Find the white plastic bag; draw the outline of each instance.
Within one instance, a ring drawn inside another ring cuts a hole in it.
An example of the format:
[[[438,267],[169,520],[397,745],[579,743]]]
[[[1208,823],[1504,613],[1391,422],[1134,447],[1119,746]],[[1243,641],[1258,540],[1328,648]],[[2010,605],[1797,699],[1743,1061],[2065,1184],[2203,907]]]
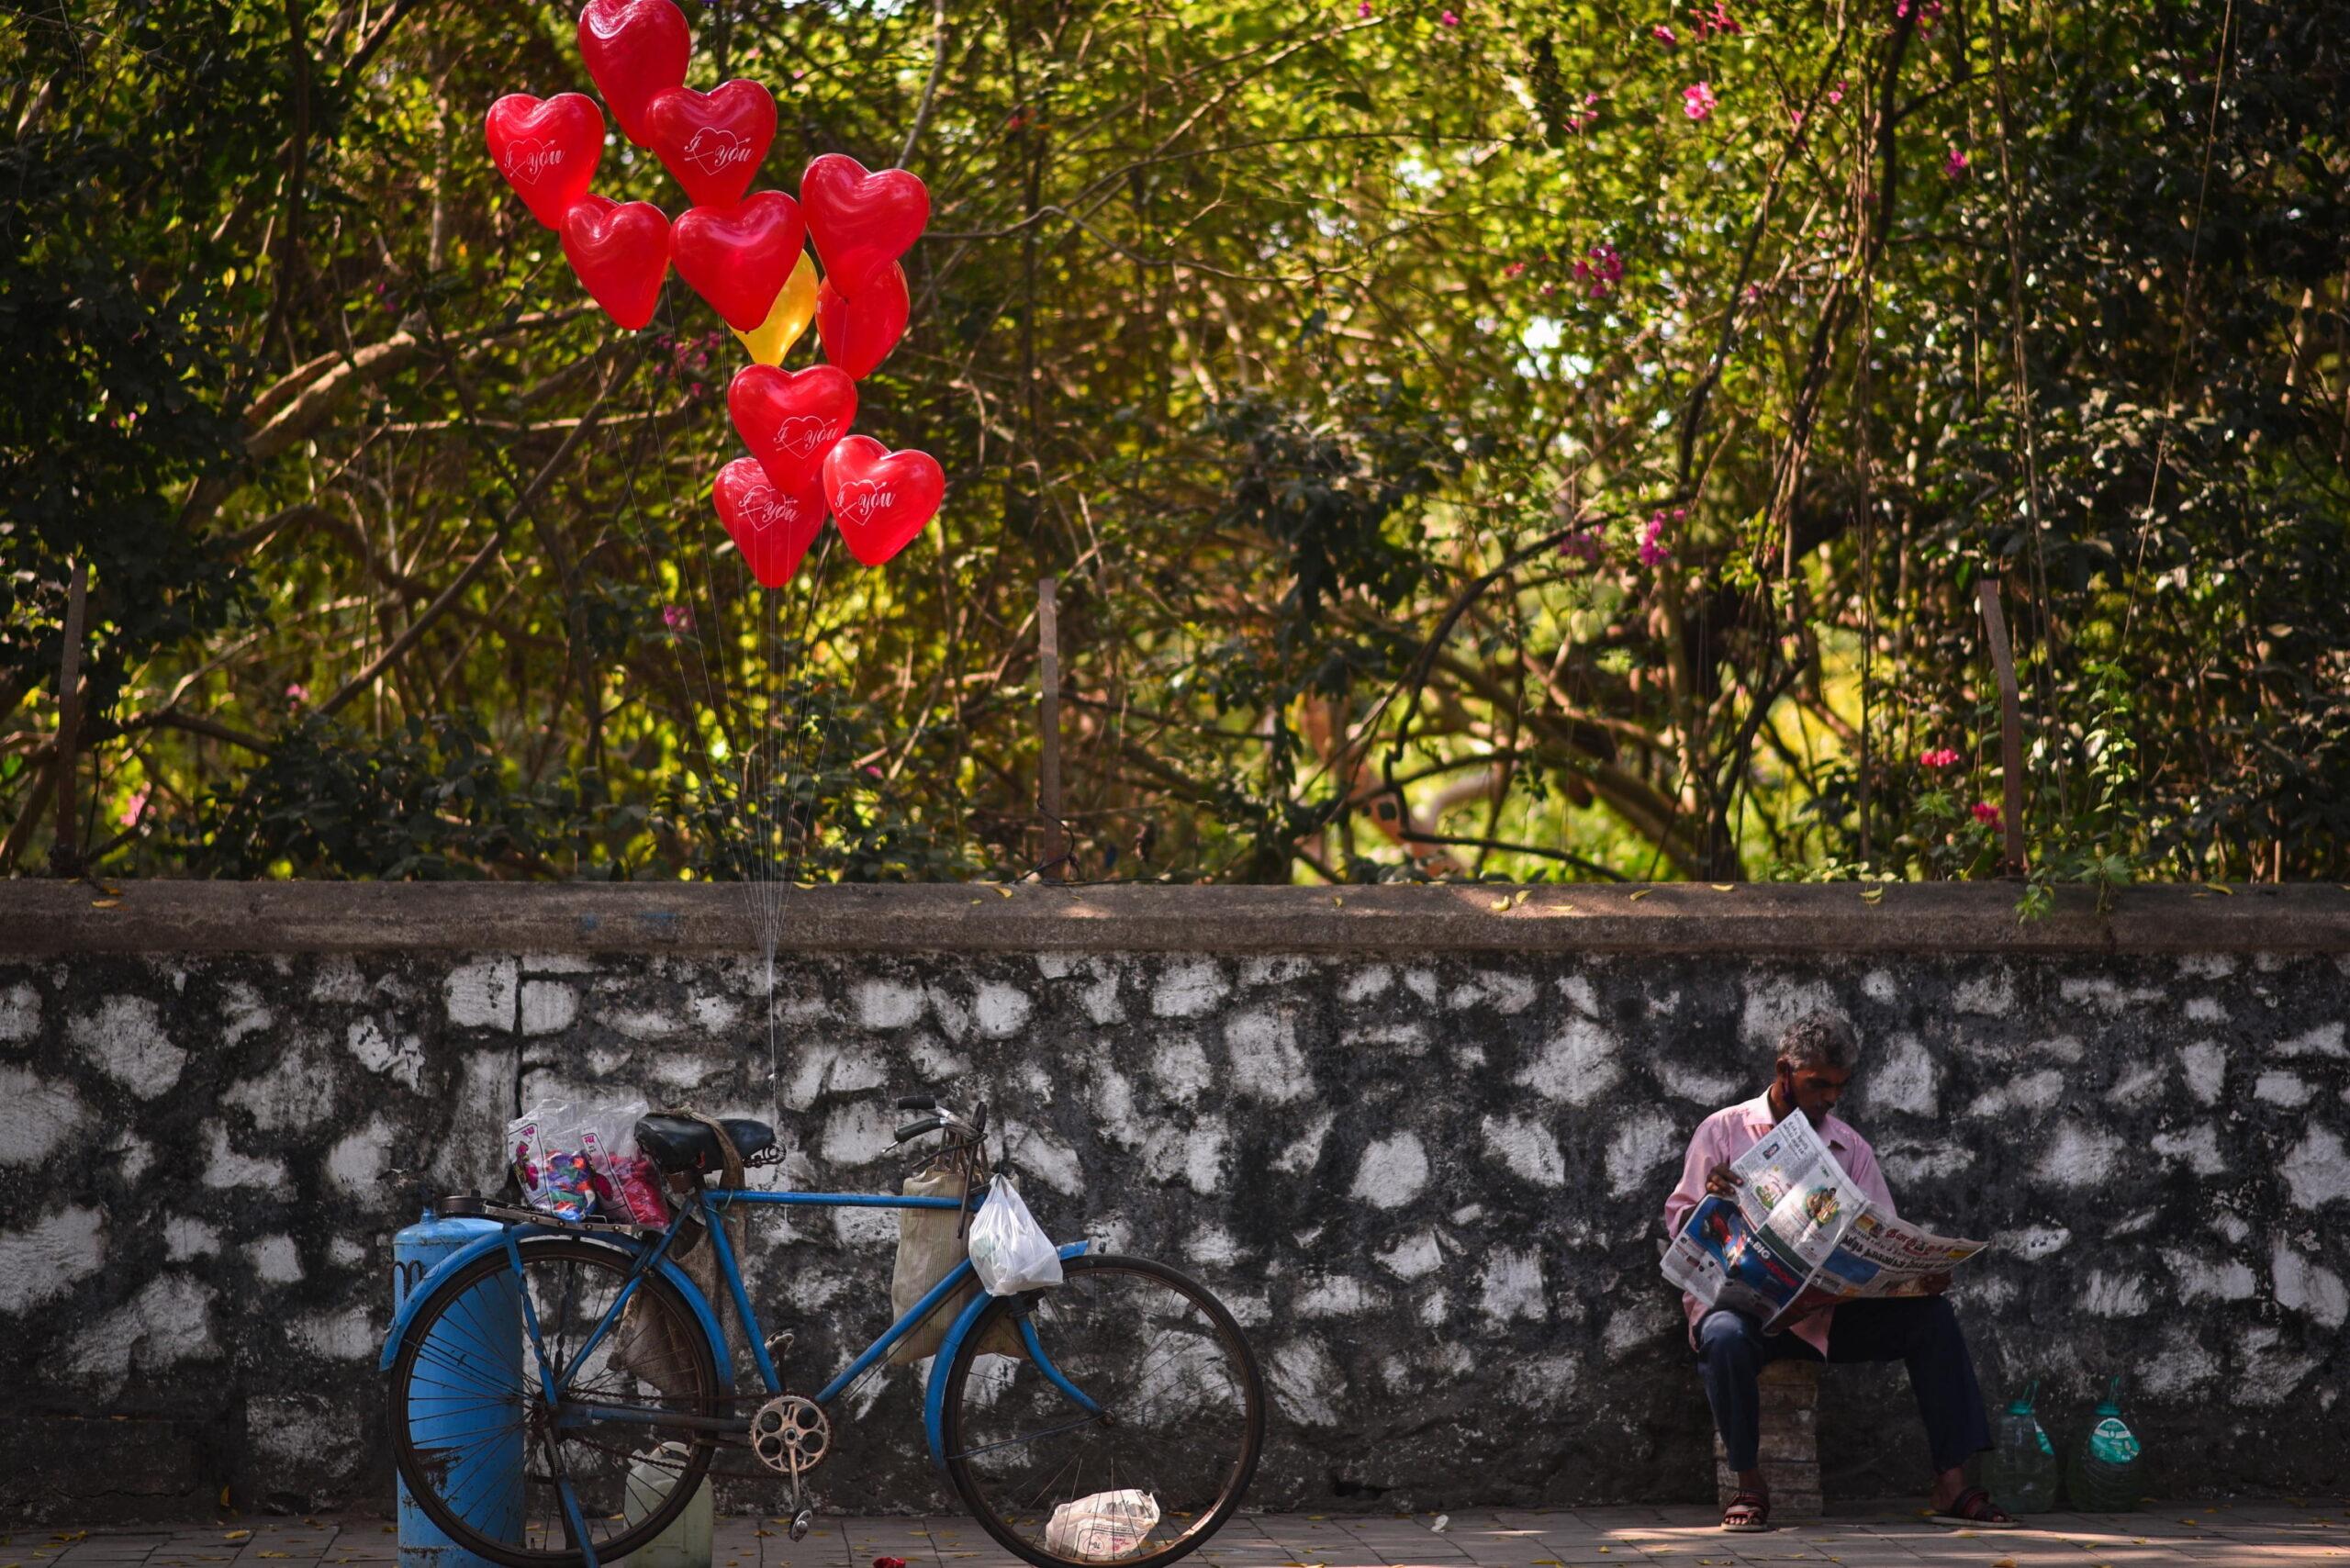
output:
[[[1035,1219],[1007,1175],[996,1174],[970,1228],[967,1249],[980,1283],[991,1294],[999,1296],[1059,1286],[1065,1278],[1058,1250]]]
[[[1149,1493],[1133,1488],[1096,1494],[1057,1506],[1046,1526],[1046,1551],[1063,1559],[1104,1562],[1133,1554],[1143,1545],[1161,1516],[1161,1510]]]

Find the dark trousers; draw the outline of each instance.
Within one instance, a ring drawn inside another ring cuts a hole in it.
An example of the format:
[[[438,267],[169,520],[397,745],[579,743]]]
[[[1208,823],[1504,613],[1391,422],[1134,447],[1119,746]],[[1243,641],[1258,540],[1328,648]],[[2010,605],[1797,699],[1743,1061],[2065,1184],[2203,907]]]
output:
[[[1850,1302],[1833,1309],[1827,1360],[1834,1363],[1904,1361],[1924,1425],[1933,1469],[1938,1473],[1960,1466],[1970,1454],[1991,1446],[1990,1435],[1972,1361],[1954,1313],[1943,1296]],[[1764,1336],[1757,1319],[1726,1309],[1707,1314],[1697,1327],[1697,1350],[1705,1387],[1733,1471],[1756,1469],[1759,1440],[1758,1374],[1763,1366],[1782,1356],[1820,1361],[1816,1349],[1791,1332]]]

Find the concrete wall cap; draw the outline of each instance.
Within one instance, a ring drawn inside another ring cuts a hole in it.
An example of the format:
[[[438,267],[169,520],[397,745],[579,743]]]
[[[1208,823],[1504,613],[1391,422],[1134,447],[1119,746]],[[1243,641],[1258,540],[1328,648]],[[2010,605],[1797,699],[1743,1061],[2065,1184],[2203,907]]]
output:
[[[2350,891],[2329,884],[2214,888],[2154,884],[2123,890],[2110,916],[2098,916],[2087,890],[2064,890],[2051,916],[2020,923],[2015,884],[1582,884],[1513,889],[1494,883],[1325,887],[1002,884],[784,887],[778,902],[785,944],[799,952],[1132,952],[1416,954],[1461,952],[1828,954],[2350,952]],[[751,890],[739,884],[447,883],[124,881],[110,898],[84,884],[16,880],[0,886],[0,956],[159,952],[355,952],[388,949],[481,952],[755,951],[759,925]]]

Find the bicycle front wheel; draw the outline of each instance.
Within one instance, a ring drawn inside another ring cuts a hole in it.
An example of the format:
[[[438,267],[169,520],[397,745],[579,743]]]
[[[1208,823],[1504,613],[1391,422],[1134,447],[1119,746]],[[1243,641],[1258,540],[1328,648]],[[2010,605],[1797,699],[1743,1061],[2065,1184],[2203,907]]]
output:
[[[946,1470],[968,1507],[996,1540],[1038,1568],[1115,1561],[1131,1568],[1157,1568],[1189,1554],[1215,1532],[1239,1505],[1258,1462],[1265,1428],[1262,1382],[1254,1355],[1228,1310],[1199,1282],[1161,1263],[1110,1255],[1082,1255],[1064,1261],[1065,1284],[1038,1297],[1024,1336],[1013,1298],[998,1299],[978,1318],[948,1371],[943,1428]],[[1029,1348],[1021,1357],[989,1352],[1015,1342]]]
[[[608,1564],[653,1540],[690,1502],[710,1465],[718,1435],[705,1421],[725,1410],[713,1352],[698,1318],[676,1288],[656,1274],[639,1281],[618,1317],[596,1338],[636,1260],[627,1249],[573,1238],[539,1237],[520,1241],[519,1275],[503,1249],[490,1251],[434,1290],[409,1327],[391,1372],[390,1409],[395,1462],[414,1500],[457,1545],[509,1568],[558,1568],[584,1562],[583,1542]],[[554,1403],[545,1396],[547,1376],[560,1390]]]

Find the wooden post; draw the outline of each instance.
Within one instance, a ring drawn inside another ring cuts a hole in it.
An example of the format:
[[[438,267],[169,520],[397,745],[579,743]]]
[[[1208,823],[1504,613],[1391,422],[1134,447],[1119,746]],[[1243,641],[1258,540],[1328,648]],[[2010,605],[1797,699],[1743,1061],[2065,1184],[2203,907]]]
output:
[[[1047,577],[1038,581],[1041,752],[1039,779],[1039,810],[1045,820],[1045,877],[1050,879],[1069,880],[1069,838],[1062,823],[1063,805],[1060,771],[1059,699],[1060,670],[1058,640],[1057,578]]]
[[[71,577],[60,674],[58,751],[55,765],[55,833],[50,853],[51,872],[62,877],[78,877],[82,870],[79,838],[77,770],[80,664],[85,618],[88,571],[86,561],[77,560]]]
[[[1978,596],[2000,691],[2002,717],[2003,814],[2006,870],[2009,875],[2022,875],[2027,871],[2022,820],[2024,800],[2020,695],[2012,654],[1995,579],[1987,575],[1978,578]]]

